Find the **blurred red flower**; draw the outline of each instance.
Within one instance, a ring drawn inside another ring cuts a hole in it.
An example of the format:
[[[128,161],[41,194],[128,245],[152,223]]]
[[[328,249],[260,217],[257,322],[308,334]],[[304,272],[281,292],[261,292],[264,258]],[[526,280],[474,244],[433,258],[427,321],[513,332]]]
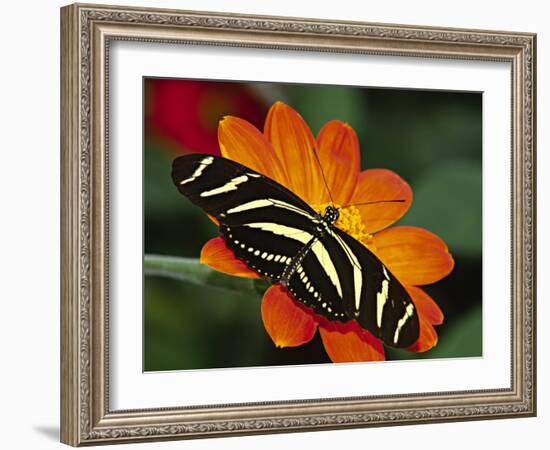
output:
[[[226,115],[237,115],[257,126],[261,126],[268,108],[250,88],[242,84],[226,82],[150,78],[145,81],[146,108],[145,113],[145,138],[150,141],[159,141],[177,153],[197,152],[219,154],[217,133],[219,121]]]

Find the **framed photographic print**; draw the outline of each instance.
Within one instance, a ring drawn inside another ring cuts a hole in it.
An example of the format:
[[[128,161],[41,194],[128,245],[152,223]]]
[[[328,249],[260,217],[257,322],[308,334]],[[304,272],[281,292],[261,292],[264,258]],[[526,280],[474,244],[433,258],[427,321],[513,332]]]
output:
[[[61,9],[62,103],[62,397],[61,440],[71,445],[204,437],[526,416],[536,414],[535,351],[535,38],[534,34],[437,28],[73,4]]]

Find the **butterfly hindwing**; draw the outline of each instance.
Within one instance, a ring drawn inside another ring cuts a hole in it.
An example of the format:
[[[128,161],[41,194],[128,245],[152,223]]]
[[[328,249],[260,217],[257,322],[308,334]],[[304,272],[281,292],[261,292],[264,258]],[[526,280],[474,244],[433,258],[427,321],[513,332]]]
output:
[[[303,246],[302,241],[283,236],[276,235],[271,231],[253,227],[243,226],[234,226],[220,225],[220,231],[227,245],[234,253],[236,257],[244,262],[247,266],[272,282],[276,282],[280,281],[283,272]],[[301,232],[297,232],[292,236],[306,239],[309,233]],[[259,222],[252,222],[253,225]]]

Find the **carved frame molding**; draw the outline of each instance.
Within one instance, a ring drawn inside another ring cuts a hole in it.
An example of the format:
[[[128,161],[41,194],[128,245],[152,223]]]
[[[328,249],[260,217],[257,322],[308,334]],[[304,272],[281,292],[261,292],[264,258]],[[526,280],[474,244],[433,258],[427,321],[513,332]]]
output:
[[[535,98],[536,38],[534,34],[318,20],[76,4],[61,9],[61,234],[61,298],[62,306],[61,353],[61,441],[73,446],[134,441],[318,430],[340,428],[528,416],[536,415],[535,254],[536,247]],[[109,44],[114,40],[129,40],[314,51],[412,56],[416,57],[508,61],[512,68],[512,278],[512,386],[508,389],[298,401],[131,411],[110,411],[108,395],[108,241],[107,237],[108,221],[108,70]]]

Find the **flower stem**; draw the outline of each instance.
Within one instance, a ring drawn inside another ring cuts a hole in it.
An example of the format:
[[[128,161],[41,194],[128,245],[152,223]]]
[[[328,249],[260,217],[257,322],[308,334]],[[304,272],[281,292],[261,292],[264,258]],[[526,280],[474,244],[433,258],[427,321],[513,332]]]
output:
[[[144,275],[165,277],[188,282],[204,286],[215,287],[234,291],[245,292],[256,292],[256,288],[253,280],[226,275],[200,263],[198,259],[161,255],[155,255],[145,254],[143,263],[144,271]]]

